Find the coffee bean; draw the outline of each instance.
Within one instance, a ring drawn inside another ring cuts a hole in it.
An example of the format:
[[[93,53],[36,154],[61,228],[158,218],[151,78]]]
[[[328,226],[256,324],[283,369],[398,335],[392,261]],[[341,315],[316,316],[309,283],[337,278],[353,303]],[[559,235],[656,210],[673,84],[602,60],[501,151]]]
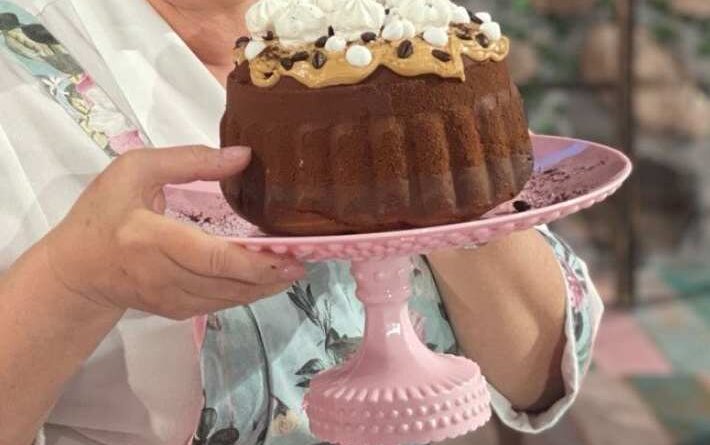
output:
[[[532,205],[526,201],[519,200],[515,200],[517,201],[514,201],[513,206],[517,212],[521,212],[520,213],[528,211],[532,209]]]
[[[310,54],[306,51],[300,51],[296,53],[290,58],[295,62],[304,61],[308,59]]]
[[[460,33],[456,33],[456,35],[459,39],[468,41],[472,40],[472,36],[469,34],[465,32],[458,32]]]
[[[404,40],[398,45],[397,52],[397,56],[400,58],[404,59],[408,58],[412,55],[414,50],[412,42],[409,40]]]
[[[318,69],[322,68],[325,64],[327,60],[326,54],[320,51],[315,51],[314,56],[313,54],[312,65],[317,69]]]
[[[264,40],[269,41],[273,40],[274,39],[274,35],[273,31],[268,31],[265,37],[264,36]]]
[[[243,47],[247,45],[250,41],[251,40],[249,37],[245,36],[241,36],[236,40],[235,45],[237,47]]]
[[[435,49],[433,50],[432,51],[432,55],[439,60],[443,62],[449,62],[451,59],[451,55],[448,53],[444,51],[436,49]]]
[[[483,21],[475,15],[476,14],[469,9],[467,11],[471,21],[479,25],[483,23]]]
[[[328,29],[328,36],[334,36],[335,34],[334,28],[331,26],[329,26]]]
[[[361,35],[361,38],[364,43],[368,43],[376,39],[377,37],[377,35],[373,32],[366,32]]]
[[[317,39],[315,43],[315,47],[319,48],[323,48],[327,42],[328,38],[328,36],[323,36],[318,39]]]
[[[490,41],[486,35],[482,33],[480,33],[475,36],[476,40],[479,44],[481,46],[484,48],[488,48],[490,45]]]
[[[288,58],[282,58],[280,61],[280,63],[284,69],[288,71],[289,70],[293,67],[294,63],[292,59]]]

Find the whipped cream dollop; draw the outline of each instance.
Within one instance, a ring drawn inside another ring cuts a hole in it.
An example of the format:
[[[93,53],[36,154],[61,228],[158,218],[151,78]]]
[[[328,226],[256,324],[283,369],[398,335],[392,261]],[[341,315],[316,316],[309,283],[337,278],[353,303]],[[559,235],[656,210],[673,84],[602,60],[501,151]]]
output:
[[[373,58],[371,51],[367,47],[360,45],[353,45],[346,51],[346,59],[349,64],[355,67],[366,67],[372,62]]]
[[[427,28],[423,33],[422,37],[425,41],[434,46],[441,47],[445,46],[448,42],[448,34],[446,28]]]
[[[280,12],[286,8],[288,4],[288,0],[259,0],[248,9],[245,18],[247,28],[251,34],[258,37],[263,37],[269,31],[274,31],[274,19]]]
[[[401,17],[410,21],[414,26],[417,33],[423,32],[428,28],[443,28],[448,27],[451,21],[452,13],[451,2],[448,0],[406,0],[397,7],[397,12]]]
[[[457,5],[451,2],[451,22],[457,24],[467,24],[471,22],[471,20],[468,11],[462,6]]]
[[[345,50],[347,46],[347,41],[342,37],[333,35],[327,39],[325,46],[325,50],[329,52],[341,52]]]
[[[278,12],[274,20],[274,31],[284,46],[296,46],[304,42],[310,43],[315,41],[328,32],[328,26],[325,13],[310,0],[291,0],[285,8]]]
[[[326,50],[333,52],[345,51],[349,44],[360,42],[365,33],[392,42],[420,35],[433,46],[445,46],[447,39],[444,35],[451,24],[469,24],[473,20],[480,24],[480,30],[492,43],[502,38],[500,27],[487,12],[478,12],[472,16],[467,9],[448,0],[259,0],[248,9],[246,16],[247,27],[254,40],[264,39],[271,32],[286,47],[315,43],[318,39],[337,36],[338,40],[329,40]],[[370,42],[371,36],[364,43]]]
[[[490,13],[486,12],[477,12],[474,16],[484,23],[490,22],[492,21],[492,17]]]
[[[246,45],[245,50],[245,56],[247,60],[252,60],[260,54],[266,49],[266,45],[264,41],[258,40],[252,40]]]
[[[355,41],[359,39],[363,33],[372,32],[378,35],[385,21],[385,9],[382,4],[374,0],[345,0],[345,2],[340,4],[332,16],[330,25],[332,25],[336,35],[343,37],[348,41]]]

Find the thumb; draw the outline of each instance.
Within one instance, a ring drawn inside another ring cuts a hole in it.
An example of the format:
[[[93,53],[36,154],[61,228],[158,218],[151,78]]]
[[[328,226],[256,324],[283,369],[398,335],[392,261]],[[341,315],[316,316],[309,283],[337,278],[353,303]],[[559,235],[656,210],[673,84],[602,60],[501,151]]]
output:
[[[208,181],[219,180],[240,172],[249,164],[251,157],[251,150],[246,147],[227,147],[220,149],[214,149],[201,146],[190,146],[149,150],[142,151],[146,159],[140,163],[143,171],[152,183],[159,186],[167,184],[182,184],[201,180]]]

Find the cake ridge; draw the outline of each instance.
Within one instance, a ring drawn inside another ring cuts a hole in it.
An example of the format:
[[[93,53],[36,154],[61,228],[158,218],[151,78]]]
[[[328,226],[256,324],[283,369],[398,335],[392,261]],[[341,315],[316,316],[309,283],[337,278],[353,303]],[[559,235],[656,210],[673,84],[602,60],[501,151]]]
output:
[[[243,174],[222,181],[226,199],[241,215],[268,233],[290,235],[323,235],[391,230],[460,222],[476,218],[517,194],[532,172],[532,150],[519,92],[510,79],[506,63],[488,62],[466,64],[466,82],[427,75],[407,79],[385,69],[360,84],[319,89],[310,89],[290,79],[271,88],[258,88],[240,75],[230,76],[228,108],[222,127],[222,145],[247,145],[252,147],[254,161]]]

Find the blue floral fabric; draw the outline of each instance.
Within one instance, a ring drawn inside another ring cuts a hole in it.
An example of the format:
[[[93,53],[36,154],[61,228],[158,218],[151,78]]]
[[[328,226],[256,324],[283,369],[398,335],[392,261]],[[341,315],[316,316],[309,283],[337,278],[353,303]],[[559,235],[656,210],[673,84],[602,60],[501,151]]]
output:
[[[0,0],[0,50],[5,52],[37,79],[40,85],[53,100],[58,103],[91,139],[110,157],[114,157],[127,149],[146,146],[148,139],[115,105],[103,90],[93,80],[59,41],[31,14],[10,1]]]
[[[205,406],[199,428],[193,441],[194,445],[238,444],[243,445],[307,445],[321,443],[309,433],[307,418],[302,407],[303,399],[312,377],[317,373],[340,363],[356,349],[362,337],[364,325],[364,308],[355,296],[356,285],[349,272],[349,264],[345,262],[329,262],[309,265],[308,279],[297,283],[285,293],[249,306],[213,314],[209,318],[202,356],[205,387]],[[575,367],[586,370],[594,335],[595,317],[588,309],[587,298],[598,298],[592,288],[584,287],[589,278],[585,270],[578,267],[578,260],[567,246],[545,228],[540,228],[560,260],[567,279],[569,299],[567,324],[574,337],[567,339],[576,359]],[[455,353],[457,348],[456,340],[430,269],[423,258],[417,256],[412,281],[412,298],[410,302],[410,317],[419,336],[431,349],[438,352]],[[564,411],[567,407],[558,407],[557,411]]]

